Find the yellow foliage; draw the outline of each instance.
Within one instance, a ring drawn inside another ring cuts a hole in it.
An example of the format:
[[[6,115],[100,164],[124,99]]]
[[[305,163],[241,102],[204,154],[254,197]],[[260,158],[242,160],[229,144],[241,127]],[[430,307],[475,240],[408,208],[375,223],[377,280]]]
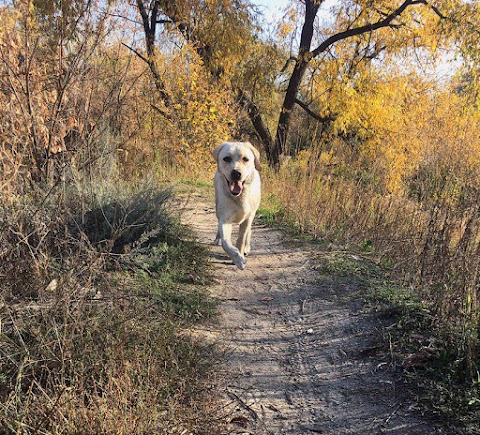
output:
[[[143,159],[147,168],[155,159],[158,165],[179,169],[187,169],[191,177],[211,167],[212,163],[211,151],[215,146],[231,137],[230,127],[236,122],[236,108],[230,92],[213,80],[192,48],[185,46],[181,51],[168,55],[157,54],[157,61],[160,68],[165,71],[163,78],[173,101],[172,113],[176,115],[171,119],[167,119],[149,106],[141,103],[146,100],[158,107],[160,99],[151,89],[148,74],[138,84],[138,94],[133,97],[139,113],[132,119],[138,119],[136,125],[132,125],[129,129],[139,132],[127,147],[129,151],[128,166]],[[134,63],[141,67],[142,63],[135,58]]]
[[[317,105],[327,107],[329,112],[338,114],[333,126],[334,135],[344,137],[358,163],[381,179],[385,190],[392,193],[404,192],[409,182],[429,160],[439,162],[438,154],[449,160],[442,163],[464,174],[478,172],[480,148],[478,110],[467,101],[467,97],[452,86],[443,87],[420,77],[420,73],[404,71],[400,68],[382,69],[372,66],[357,68],[355,76],[338,78],[344,66],[335,61],[326,62],[323,76],[318,79],[314,89]],[[337,148],[340,160],[345,152],[345,147]],[[335,142],[331,141],[333,150]]]

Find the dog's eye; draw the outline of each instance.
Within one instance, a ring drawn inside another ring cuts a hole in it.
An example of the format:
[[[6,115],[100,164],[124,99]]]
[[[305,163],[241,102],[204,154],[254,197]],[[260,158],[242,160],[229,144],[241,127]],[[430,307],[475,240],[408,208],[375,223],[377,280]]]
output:
[[[246,162],[250,161],[249,160],[247,157],[243,157],[243,161]]]
[[[228,156],[227,156],[223,158],[224,162],[229,163],[232,161],[232,158]]]

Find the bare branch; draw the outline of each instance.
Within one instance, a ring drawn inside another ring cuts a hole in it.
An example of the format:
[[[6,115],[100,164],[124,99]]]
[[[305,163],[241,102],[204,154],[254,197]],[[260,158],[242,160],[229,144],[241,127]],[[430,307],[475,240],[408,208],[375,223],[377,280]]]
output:
[[[291,63],[292,62],[296,62],[297,60],[298,59],[294,56],[291,56],[286,62],[282,69],[280,70],[280,74],[284,73],[288,67]]]
[[[270,132],[268,128],[262,119],[260,111],[258,107],[246,94],[242,89],[238,89],[238,101],[240,105],[244,107],[257,133],[260,137],[263,143],[267,145],[271,146],[272,142],[272,137]],[[267,152],[270,150],[266,150]]]
[[[120,43],[127,48],[135,54],[142,60],[149,65],[150,65],[150,63],[149,59],[148,59],[140,53],[137,50],[122,42]]]
[[[137,21],[123,15],[117,14],[113,14],[109,13],[106,15],[113,17],[121,18],[125,20],[133,23],[137,25],[140,25],[141,23]]]
[[[336,119],[336,115],[329,115],[325,117],[323,117],[312,111],[307,104],[298,99],[295,99],[294,102],[299,106],[310,116],[320,122],[325,123],[331,122],[335,120]]]
[[[385,18],[374,23],[372,23],[358,27],[349,29],[331,36],[321,43],[316,49],[311,52],[313,58],[324,52],[327,48],[336,42],[348,38],[377,30],[384,27],[396,27],[399,25],[393,25],[392,22],[395,18],[401,15],[405,10],[409,6],[422,3],[425,0],[407,0],[402,3],[402,5]]]
[[[172,115],[163,110],[157,106],[153,104],[151,104],[151,107],[157,112],[167,119],[171,121],[173,120],[173,119]]]
[[[432,9],[432,10],[439,18],[444,19],[448,19],[446,18],[448,17],[441,13],[441,11],[434,5],[425,0],[413,0],[415,1],[411,4],[422,4],[427,6]]]

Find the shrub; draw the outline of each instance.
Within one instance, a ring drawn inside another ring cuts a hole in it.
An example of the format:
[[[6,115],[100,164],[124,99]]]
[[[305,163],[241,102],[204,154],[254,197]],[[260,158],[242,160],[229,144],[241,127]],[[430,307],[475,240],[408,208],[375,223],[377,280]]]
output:
[[[186,334],[181,330],[214,316],[215,304],[203,290],[185,284],[208,280],[206,250],[197,244],[191,232],[168,213],[171,191],[144,184],[132,190],[117,180],[114,186],[107,182],[90,185],[67,186],[46,192],[39,190],[1,203],[0,238],[0,257],[2,324],[0,339],[0,426],[8,433],[26,432],[75,433],[182,433],[182,431],[212,433],[216,407],[210,379],[216,360],[214,348]]]

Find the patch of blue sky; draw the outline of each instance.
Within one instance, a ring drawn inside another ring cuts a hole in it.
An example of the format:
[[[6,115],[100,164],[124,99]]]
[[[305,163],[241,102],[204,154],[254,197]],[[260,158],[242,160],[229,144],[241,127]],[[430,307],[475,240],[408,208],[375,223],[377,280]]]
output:
[[[293,0],[252,0],[252,3],[258,7],[263,16],[263,20],[267,25],[280,22],[284,15],[287,8],[291,5],[297,4],[300,2]],[[322,20],[331,18],[331,8],[340,2],[337,0],[325,0],[320,9],[317,17]]]
[[[432,62],[428,55],[420,56],[412,50],[408,53],[409,59],[403,59],[399,56],[397,60],[393,63],[406,73],[413,68],[413,69],[427,77],[440,83],[446,83],[450,81],[458,71],[461,65],[461,59],[456,58],[456,54],[453,48],[450,50],[446,50],[438,56],[436,62]],[[252,3],[257,6],[262,15],[260,22],[262,23],[262,30],[266,36],[270,34],[283,19],[289,6],[295,5],[301,8],[302,6],[298,0],[252,0]],[[318,22],[321,28],[326,28],[334,19],[332,9],[339,4],[339,0],[325,0],[322,5],[317,16]],[[297,32],[296,38],[299,39],[300,32]]]

